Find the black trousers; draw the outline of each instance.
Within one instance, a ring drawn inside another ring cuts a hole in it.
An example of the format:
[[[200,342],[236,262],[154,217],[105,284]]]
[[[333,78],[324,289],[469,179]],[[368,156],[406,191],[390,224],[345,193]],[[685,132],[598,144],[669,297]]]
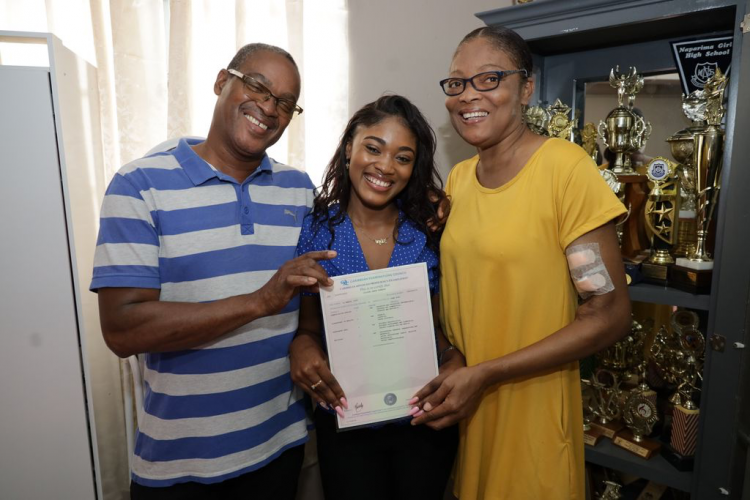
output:
[[[323,410],[315,410],[318,453],[325,500],[433,500],[442,500],[453,465],[458,443],[458,425],[437,432],[425,426],[389,424],[379,428],[366,428],[337,432],[335,418]]]
[[[147,487],[131,481],[130,500],[241,500],[295,500],[298,480],[304,456],[304,446],[297,446],[286,451],[267,465],[259,469],[219,483],[207,484],[192,482],[181,483],[167,487]]]

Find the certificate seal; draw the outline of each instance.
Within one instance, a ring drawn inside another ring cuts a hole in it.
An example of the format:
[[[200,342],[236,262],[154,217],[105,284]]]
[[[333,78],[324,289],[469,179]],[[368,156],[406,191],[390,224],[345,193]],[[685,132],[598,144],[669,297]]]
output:
[[[397,401],[397,399],[396,395],[392,393],[389,393],[385,395],[384,400],[385,404],[389,406],[390,406],[394,405]]]

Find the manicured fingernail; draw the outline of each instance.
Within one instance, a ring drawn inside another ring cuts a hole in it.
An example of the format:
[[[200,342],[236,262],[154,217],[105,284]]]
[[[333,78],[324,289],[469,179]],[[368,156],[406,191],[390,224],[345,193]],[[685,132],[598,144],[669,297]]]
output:
[[[340,406],[336,406],[335,409],[336,413],[342,418],[346,417],[341,407]]]
[[[415,396],[416,397],[414,397],[408,401],[409,406],[410,405],[413,405],[417,403],[419,400],[419,398]]]
[[[305,279],[308,283],[313,284],[317,282],[317,280],[316,279],[312,277],[309,277]]]
[[[424,404],[423,409],[424,411],[428,412],[433,408],[429,402],[428,402]]]
[[[416,413],[420,411],[419,407],[415,406],[410,410],[409,415],[412,416],[416,414]]]
[[[319,401],[318,403],[321,407],[326,409],[330,409],[328,405],[324,402],[323,401]]]
[[[424,411],[423,410],[419,410],[416,414],[412,415],[415,417],[418,417],[424,414]]]
[[[345,397],[341,397],[340,400],[340,401],[345,409],[349,409],[348,404],[348,402]]]

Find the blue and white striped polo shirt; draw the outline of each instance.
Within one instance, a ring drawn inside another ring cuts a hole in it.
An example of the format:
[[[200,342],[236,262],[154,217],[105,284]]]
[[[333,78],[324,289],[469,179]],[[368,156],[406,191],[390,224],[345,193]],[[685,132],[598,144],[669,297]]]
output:
[[[257,170],[241,184],[207,164],[189,147],[201,141],[182,140],[174,150],[142,158],[122,167],[109,186],[103,202],[91,290],[107,287],[159,288],[161,301],[207,302],[259,290],[285,261],[293,258],[304,217],[312,206],[313,184],[306,174],[265,157]],[[209,483],[221,481],[262,467],[290,447],[305,443],[307,435],[302,392],[293,386],[289,373],[288,347],[297,328],[299,299],[295,298],[280,314],[256,320],[202,347],[179,352],[151,353],[146,356],[144,414],[139,426],[133,463],[133,480],[146,486],[164,486],[187,481]]]

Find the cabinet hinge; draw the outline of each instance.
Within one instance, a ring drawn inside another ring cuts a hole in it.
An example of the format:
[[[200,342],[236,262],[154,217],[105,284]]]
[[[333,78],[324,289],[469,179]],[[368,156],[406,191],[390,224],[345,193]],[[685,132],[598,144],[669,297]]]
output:
[[[711,347],[714,351],[720,352],[724,352],[726,342],[726,338],[724,336],[716,334],[712,334],[709,338],[709,343]]]
[[[740,24],[740,27],[742,34],[750,32],[750,14],[746,14],[743,20]]]

